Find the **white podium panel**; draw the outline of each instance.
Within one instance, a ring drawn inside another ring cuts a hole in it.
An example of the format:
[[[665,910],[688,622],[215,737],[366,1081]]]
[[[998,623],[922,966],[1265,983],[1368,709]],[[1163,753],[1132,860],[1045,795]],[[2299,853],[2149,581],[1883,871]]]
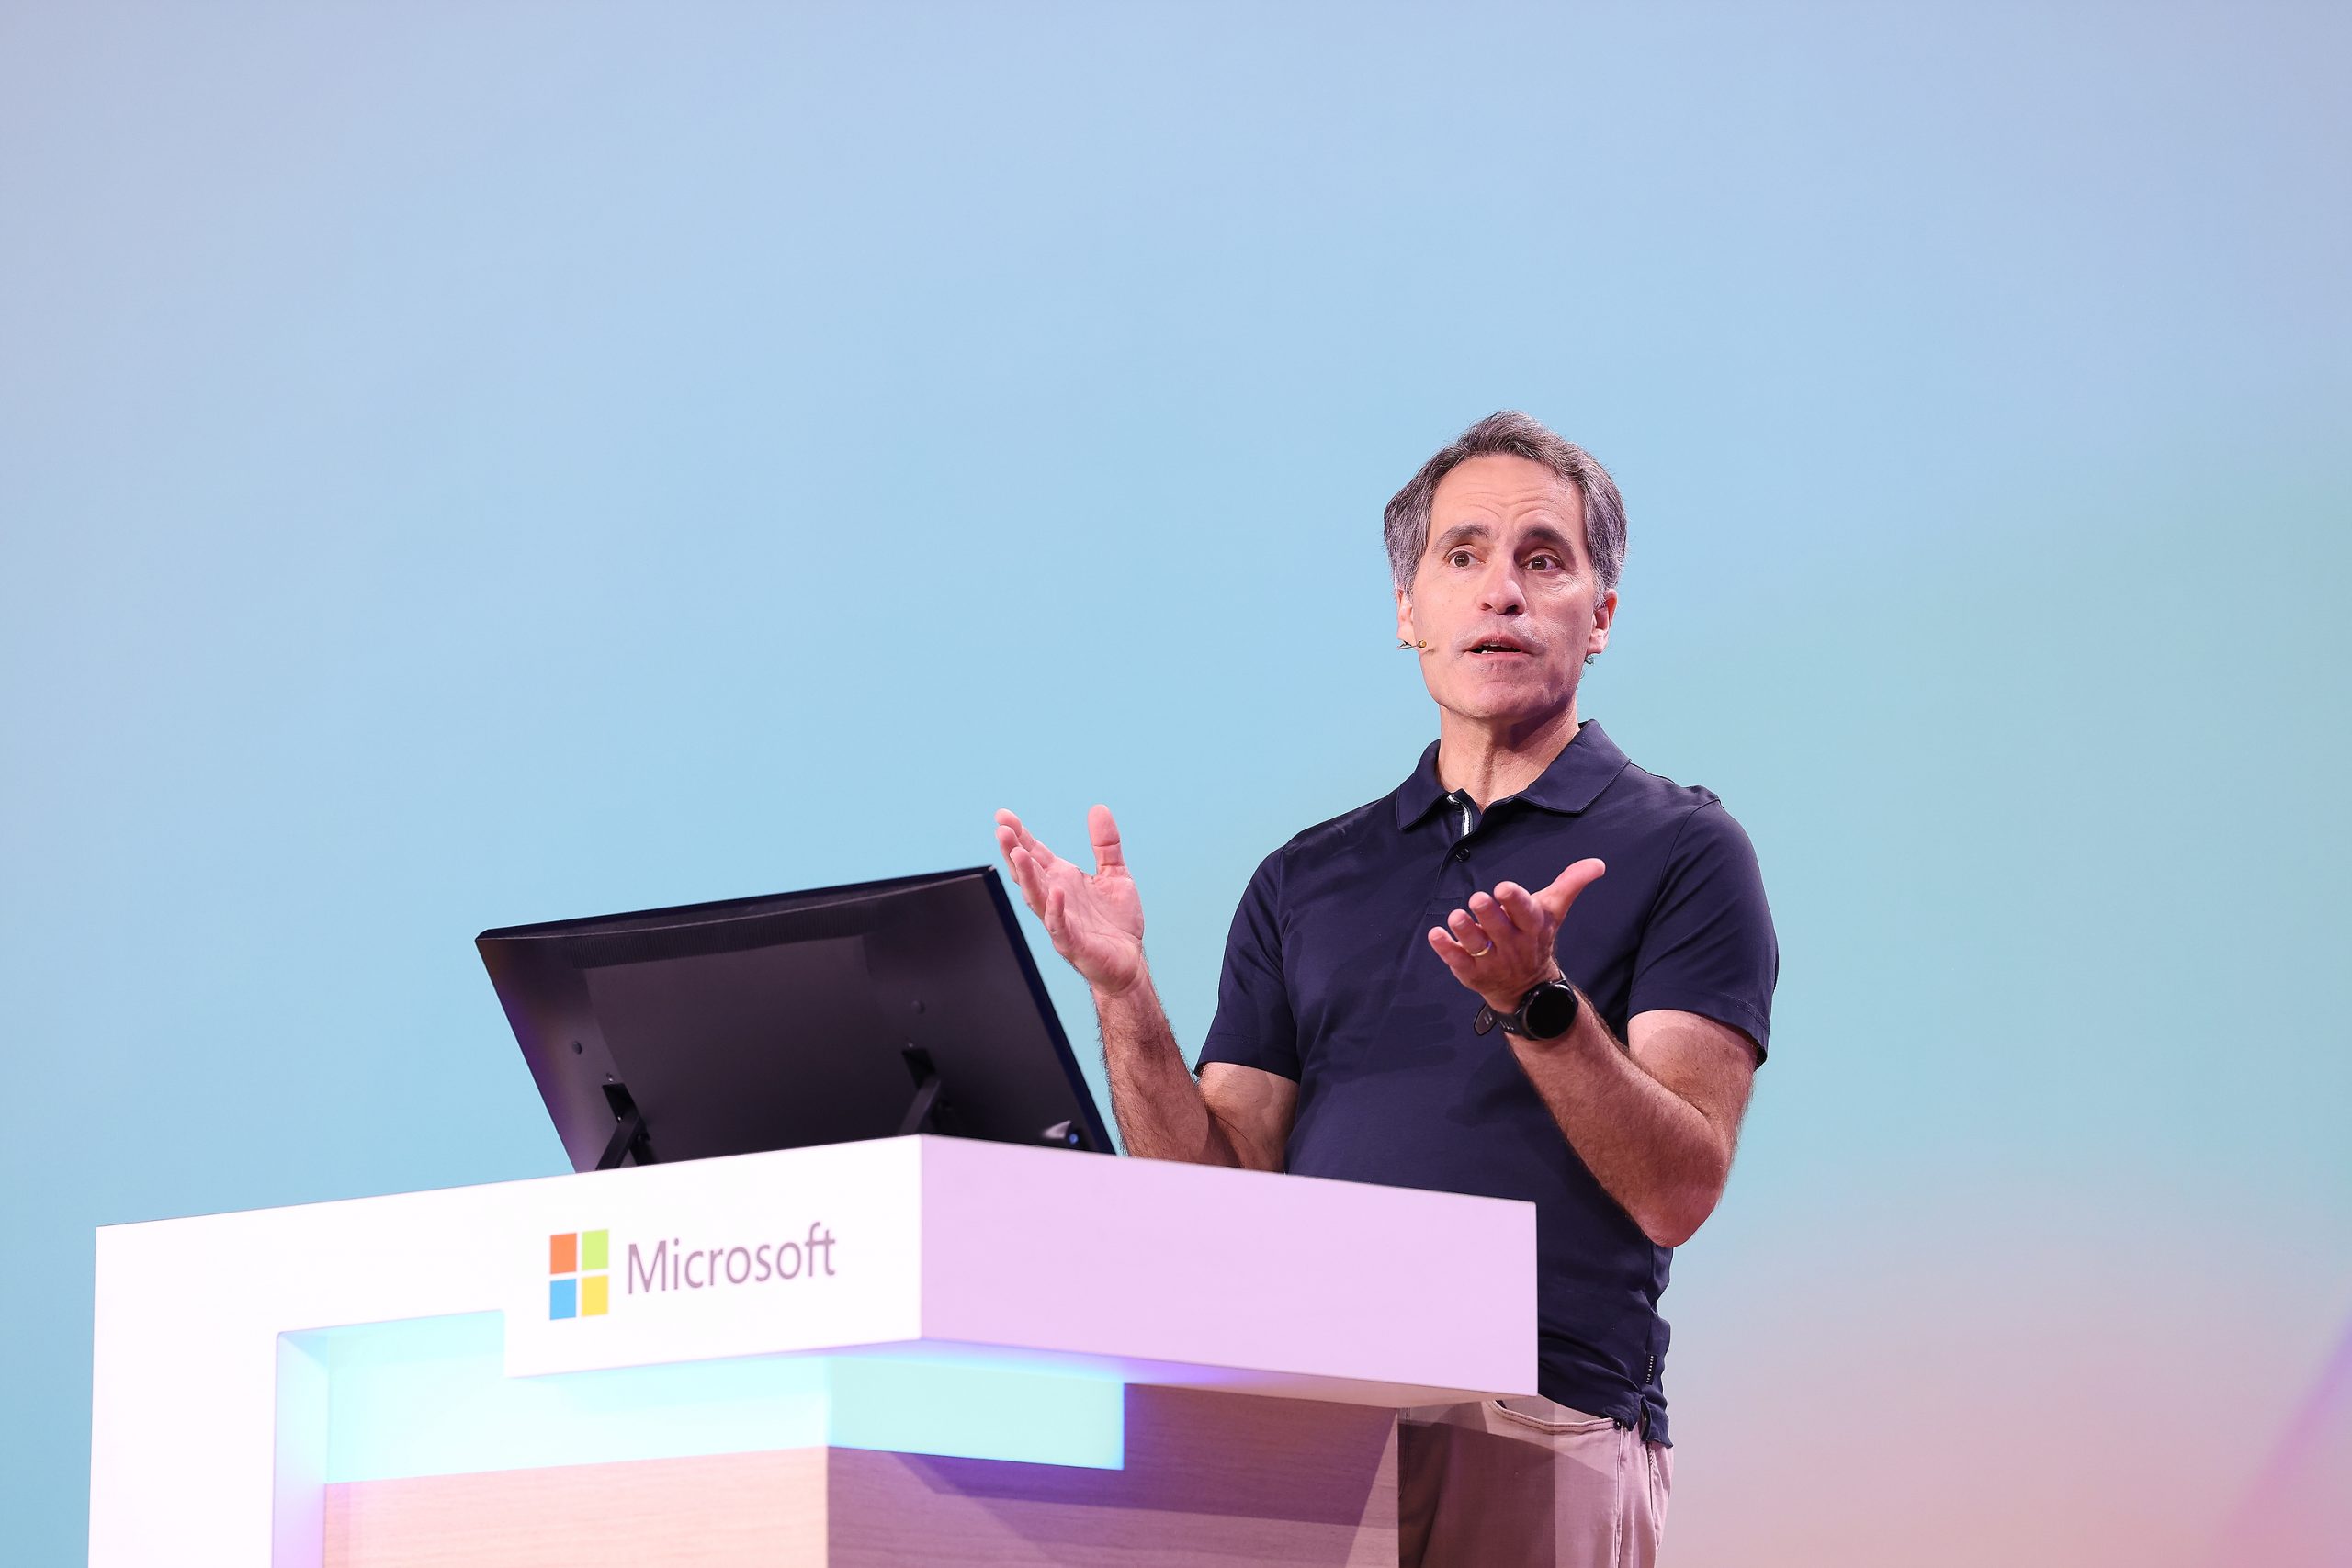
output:
[[[1127,1466],[1136,1384],[1385,1407],[1534,1391],[1534,1211],[1522,1203],[950,1139],[916,1137],[109,1228],[98,1232],[90,1560],[95,1568],[180,1564],[322,1564],[331,1510],[342,1540],[396,1488],[439,1478],[533,1472],[559,1494],[588,1475],[648,1477],[695,1455],[917,1455],[1001,1491],[1019,1467],[1052,1467],[1072,1500],[1145,1485],[1075,1479]],[[811,1483],[878,1498],[889,1486],[843,1460]],[[1187,1421],[1247,1405],[1167,1405]]]

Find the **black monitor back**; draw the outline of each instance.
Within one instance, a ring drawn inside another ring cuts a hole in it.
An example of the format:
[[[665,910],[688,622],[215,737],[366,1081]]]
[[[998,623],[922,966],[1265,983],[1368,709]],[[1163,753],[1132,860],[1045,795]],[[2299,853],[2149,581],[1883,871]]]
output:
[[[769,897],[487,931],[476,943],[574,1168],[685,1159],[886,1136],[910,1129],[909,1113],[929,1077],[937,1080],[923,1131],[1110,1152],[1111,1141],[993,870],[973,869]],[[633,1113],[643,1120],[624,1162],[615,1138]]]

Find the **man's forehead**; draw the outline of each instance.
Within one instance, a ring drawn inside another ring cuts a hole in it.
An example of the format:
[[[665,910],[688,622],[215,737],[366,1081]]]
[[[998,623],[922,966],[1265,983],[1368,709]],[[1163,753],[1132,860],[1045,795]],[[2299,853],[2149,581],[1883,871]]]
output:
[[[1558,536],[1574,547],[1585,510],[1583,493],[1541,463],[1515,456],[1476,456],[1445,474],[1430,495],[1430,547],[1434,550],[1446,537],[1493,531],[1539,531]]]
[[[1542,463],[1510,455],[1492,454],[1471,457],[1441,478],[1430,498],[1432,528],[1461,522],[1521,519],[1571,523],[1581,514],[1581,497],[1575,486]]]

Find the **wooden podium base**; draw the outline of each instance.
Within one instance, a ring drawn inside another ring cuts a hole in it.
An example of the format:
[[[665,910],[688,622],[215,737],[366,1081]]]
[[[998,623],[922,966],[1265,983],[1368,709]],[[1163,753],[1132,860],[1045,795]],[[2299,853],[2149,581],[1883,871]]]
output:
[[[1132,1385],[1125,1392],[1125,1465],[1114,1471],[828,1448],[333,1484],[325,1495],[324,1568],[903,1568],[907,1565],[1117,1565],[1121,1568],[1216,1568],[1281,1564],[1290,1568],[1393,1568],[1397,1557],[1396,1414],[1378,1407]]]

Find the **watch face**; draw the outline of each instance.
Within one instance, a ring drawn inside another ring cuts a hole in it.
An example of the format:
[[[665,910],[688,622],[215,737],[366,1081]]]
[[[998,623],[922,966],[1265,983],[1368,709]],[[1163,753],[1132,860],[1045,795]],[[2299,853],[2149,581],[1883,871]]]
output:
[[[1566,1033],[1574,1023],[1577,1003],[1575,990],[1564,985],[1547,984],[1537,987],[1525,1003],[1523,1012],[1530,1038],[1549,1039]]]

